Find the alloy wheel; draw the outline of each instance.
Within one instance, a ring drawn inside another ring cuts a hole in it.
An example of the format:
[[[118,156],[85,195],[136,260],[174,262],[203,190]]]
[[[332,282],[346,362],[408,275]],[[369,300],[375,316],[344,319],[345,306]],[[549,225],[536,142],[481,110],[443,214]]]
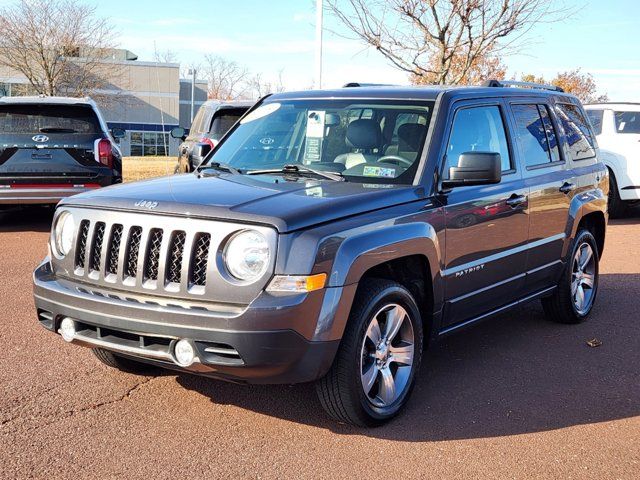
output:
[[[388,304],[381,308],[372,318],[368,326],[362,343],[360,371],[362,388],[369,401],[373,406],[381,408],[390,406],[403,394],[409,383],[414,360],[414,334],[412,322],[406,310],[398,304]]]
[[[578,314],[584,315],[589,312],[592,305],[595,293],[595,285],[596,281],[595,274],[596,270],[595,257],[593,250],[590,244],[585,242],[580,245],[576,251],[573,259],[571,285],[571,291],[573,303]]]

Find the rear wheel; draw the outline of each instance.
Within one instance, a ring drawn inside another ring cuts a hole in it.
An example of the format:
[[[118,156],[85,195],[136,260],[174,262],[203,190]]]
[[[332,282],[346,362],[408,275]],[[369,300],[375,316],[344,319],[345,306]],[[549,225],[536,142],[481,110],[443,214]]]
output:
[[[599,270],[599,259],[596,241],[590,231],[584,229],[579,231],[574,242],[572,251],[561,279],[556,290],[552,296],[542,300],[544,311],[550,320],[561,323],[579,323],[585,320],[591,311],[597,294]]]
[[[91,349],[95,355],[103,364],[121,371],[141,375],[154,375],[160,372],[159,368],[142,362],[138,362],[118,355],[110,351],[99,348]]]
[[[329,373],[317,383],[316,388],[322,406],[335,420],[361,426],[377,426],[389,420],[399,413],[408,400],[422,356],[423,334],[420,312],[410,292],[400,284],[389,281],[371,279],[359,290],[338,352]]]

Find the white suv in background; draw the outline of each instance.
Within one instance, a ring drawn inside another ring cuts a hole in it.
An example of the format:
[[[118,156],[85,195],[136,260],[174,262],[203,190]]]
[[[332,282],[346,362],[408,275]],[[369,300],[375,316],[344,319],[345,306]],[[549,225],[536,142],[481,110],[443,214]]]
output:
[[[595,131],[601,154],[601,159],[610,170],[609,212],[611,216],[616,217],[623,215],[627,207],[640,202],[640,103],[598,103],[584,106]]]

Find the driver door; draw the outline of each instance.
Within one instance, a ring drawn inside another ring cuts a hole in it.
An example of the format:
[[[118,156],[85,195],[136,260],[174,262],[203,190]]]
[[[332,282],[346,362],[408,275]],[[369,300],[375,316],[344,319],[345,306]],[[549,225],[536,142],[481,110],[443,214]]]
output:
[[[528,201],[529,190],[525,185],[509,139],[509,124],[504,103],[498,100],[494,102],[467,102],[457,103],[450,117],[450,130],[443,169],[443,178],[448,178],[449,166],[456,166],[460,154],[473,151],[500,153],[502,165],[502,178],[499,184],[455,187],[444,193],[445,205],[446,238],[444,279],[445,283],[445,330],[478,318],[517,300],[524,290],[529,222]]]

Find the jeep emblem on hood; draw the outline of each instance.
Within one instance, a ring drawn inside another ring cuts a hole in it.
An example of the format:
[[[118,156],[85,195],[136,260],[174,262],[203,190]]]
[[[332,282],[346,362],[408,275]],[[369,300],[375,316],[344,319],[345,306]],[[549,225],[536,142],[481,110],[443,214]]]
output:
[[[41,142],[45,142],[49,140],[49,137],[45,135],[34,135],[32,138],[33,141],[43,143]]]
[[[151,210],[155,209],[158,205],[158,202],[154,201],[140,200],[133,204],[137,207],[142,207]]]

